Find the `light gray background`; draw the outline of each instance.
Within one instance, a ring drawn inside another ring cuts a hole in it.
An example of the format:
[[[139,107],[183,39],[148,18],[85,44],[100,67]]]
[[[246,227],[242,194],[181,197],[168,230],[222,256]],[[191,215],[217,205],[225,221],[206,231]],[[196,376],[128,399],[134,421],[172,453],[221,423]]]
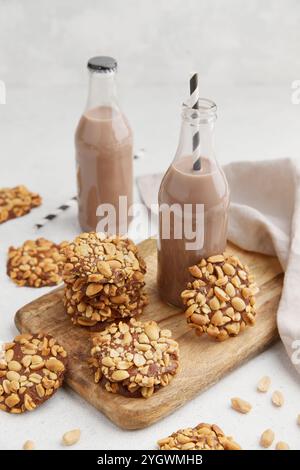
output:
[[[152,0],[59,0],[28,0],[24,2],[16,0],[1,0],[0,39],[2,44],[0,75],[11,84],[34,86],[47,83],[56,84],[83,84],[85,79],[83,65],[88,56],[108,52],[118,58],[123,75],[122,80],[127,86],[181,84],[185,81],[187,72],[196,68],[200,71],[206,85],[223,83],[238,86],[246,84],[286,85],[300,66],[299,46],[300,36],[299,26],[300,16],[299,2],[295,0],[252,0],[247,2],[239,0]]]
[[[300,147],[300,106],[291,103],[292,81],[300,78],[300,3],[296,0],[25,0],[0,0],[0,79],[6,82],[7,104],[0,107],[0,187],[23,183],[42,194],[44,205],[24,218],[0,226],[0,340],[8,340],[16,333],[12,318],[16,309],[48,290],[35,291],[14,286],[5,276],[5,260],[8,246],[37,236],[32,227],[39,218],[75,193],[75,181],[73,137],[75,127],[84,106],[87,90],[86,60],[94,54],[114,55],[119,61],[119,90],[124,109],[134,129],[136,148],[146,148],[146,157],[136,163],[136,174],[164,171],[173,157],[177,142],[180,122],[180,106],[188,91],[188,77],[191,70],[198,70],[201,77],[201,94],[215,100],[218,105],[219,117],[216,128],[218,158],[221,163],[243,159],[265,159],[289,156],[299,159]],[[155,441],[180,427],[194,425],[201,421],[216,422],[239,441],[244,448],[257,448],[260,433],[269,426],[275,429],[277,439],[287,440],[293,448],[300,448],[300,431],[296,424],[296,416],[299,412],[299,380],[288,360],[281,345],[277,344],[172,415],[148,429],[135,432],[121,431],[69,390],[60,391],[55,398],[36,412],[19,417],[0,413],[0,448],[20,448],[25,439],[35,439],[39,448],[60,448],[60,435],[70,428],[80,427],[84,433],[78,448],[153,448]],[[46,228],[41,235],[57,240],[73,237],[79,231],[74,210]],[[272,376],[274,387],[281,389],[286,396],[286,405],[281,409],[273,409],[269,396],[260,396],[255,390],[256,381],[266,373]],[[240,416],[229,408],[229,398],[238,395],[253,402],[254,408],[249,416]]]

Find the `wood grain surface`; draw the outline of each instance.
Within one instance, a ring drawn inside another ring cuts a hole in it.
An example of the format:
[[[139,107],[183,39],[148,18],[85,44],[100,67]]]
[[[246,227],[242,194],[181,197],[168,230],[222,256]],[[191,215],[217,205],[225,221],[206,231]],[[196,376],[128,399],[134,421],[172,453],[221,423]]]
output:
[[[161,389],[150,398],[146,400],[142,398],[128,398],[109,393],[93,383],[93,378],[86,362],[90,349],[91,332],[82,327],[73,326],[64,311],[62,300],[63,288],[56,289],[25,306],[16,313],[15,320],[17,328],[22,332],[36,333],[40,332],[53,334],[69,353],[69,368],[66,379],[68,385],[96,408],[122,428],[135,429],[146,427],[167,415],[219,380],[230,371],[268,347],[278,336],[276,324],[276,312],[281,293],[283,276],[277,259],[241,250],[232,245],[228,245],[228,250],[238,255],[250,268],[255,275],[260,289],[257,300],[258,311],[256,326],[245,330],[240,336],[221,343],[215,342],[205,337],[198,338],[187,326],[184,316],[180,310],[165,304],[159,299],[156,289],[156,240],[148,239],[140,244],[140,251],[146,261],[148,269],[146,279],[150,302],[140,319],[152,319],[158,322],[162,328],[170,328],[180,347],[180,371],[169,386]]]

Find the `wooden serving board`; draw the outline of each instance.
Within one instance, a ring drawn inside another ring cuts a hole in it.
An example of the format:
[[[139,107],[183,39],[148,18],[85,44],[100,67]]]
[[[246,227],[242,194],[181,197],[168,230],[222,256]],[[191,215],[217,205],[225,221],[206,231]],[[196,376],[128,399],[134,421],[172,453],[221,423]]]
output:
[[[228,250],[238,255],[250,268],[255,275],[260,289],[257,300],[258,310],[256,327],[245,330],[241,335],[221,343],[215,342],[205,337],[199,338],[187,325],[184,316],[180,310],[165,304],[159,299],[156,289],[156,240],[148,239],[140,244],[140,251],[146,261],[148,269],[146,280],[150,301],[141,319],[152,319],[158,322],[162,328],[170,328],[180,347],[180,371],[168,386],[161,389],[150,398],[146,400],[142,398],[129,398],[109,393],[93,383],[93,377],[86,363],[89,353],[91,332],[84,328],[73,326],[64,311],[62,300],[63,288],[58,288],[23,307],[16,313],[15,320],[17,328],[22,332],[36,333],[38,332],[49,333],[55,336],[69,353],[69,368],[66,379],[68,385],[120,427],[128,429],[136,429],[146,427],[167,415],[219,380],[223,376],[250,358],[258,354],[272,343],[278,336],[276,324],[276,312],[281,293],[283,276],[281,268],[276,258],[243,251],[230,244]]]

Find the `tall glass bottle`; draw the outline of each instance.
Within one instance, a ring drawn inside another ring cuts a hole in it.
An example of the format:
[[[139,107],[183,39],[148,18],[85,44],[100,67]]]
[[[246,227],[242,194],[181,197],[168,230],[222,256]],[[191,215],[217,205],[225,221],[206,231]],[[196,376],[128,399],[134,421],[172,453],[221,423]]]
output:
[[[183,107],[181,132],[177,151],[174,159],[163,178],[158,195],[159,213],[158,262],[157,284],[160,296],[166,302],[181,308],[182,304],[180,294],[185,288],[190,277],[188,267],[198,262],[202,257],[206,257],[223,252],[226,246],[229,199],[229,190],[226,178],[215,158],[213,132],[217,109],[214,102],[204,99],[199,99],[199,109],[195,110],[185,105]],[[195,150],[193,146],[196,132],[200,135],[199,158],[195,166]]]
[[[126,197],[128,208],[132,204],[133,190],[133,137],[131,128],[126,118],[120,109],[117,98],[115,78],[117,67],[117,61],[110,57],[94,57],[88,61],[89,79],[89,90],[86,108],[79,122],[75,135],[78,193],[79,222],[83,231],[95,231],[101,213],[95,214],[99,205],[110,204],[115,210],[115,232],[122,234],[126,233],[129,220],[124,202],[120,204],[120,196]]]

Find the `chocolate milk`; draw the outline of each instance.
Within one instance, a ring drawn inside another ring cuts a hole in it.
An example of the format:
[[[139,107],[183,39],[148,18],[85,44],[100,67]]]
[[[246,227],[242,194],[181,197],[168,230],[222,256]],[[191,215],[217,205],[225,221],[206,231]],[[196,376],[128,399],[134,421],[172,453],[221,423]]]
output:
[[[89,97],[87,108],[80,120],[75,135],[78,194],[79,222],[83,231],[94,231],[100,218],[96,214],[98,206],[104,204],[111,204],[116,210],[116,226],[114,232],[122,234],[127,233],[127,226],[130,221],[127,215],[127,211],[122,209],[119,212],[119,196],[127,197],[127,207],[131,206],[133,198],[133,136],[129,123],[117,104],[113,77],[116,63],[112,58],[92,58],[88,65],[91,72],[91,77]]]
[[[96,210],[99,204],[110,203],[116,208],[117,216],[117,230],[121,231],[127,222],[127,213],[118,214],[119,208],[119,196],[127,196],[128,206],[132,205],[133,171],[133,141],[132,132],[124,115],[120,112],[116,112],[110,107],[98,107],[85,112],[81,118],[75,134],[78,186],[79,220],[81,226],[84,231],[90,231],[95,230],[99,218],[96,214]]]
[[[212,131],[206,128],[202,129],[203,149],[207,151],[206,156],[201,156],[201,171],[193,171],[193,156],[181,154],[188,146],[180,144],[179,149],[174,161],[167,171],[162,181],[159,192],[158,199],[160,210],[158,249],[158,264],[157,283],[160,296],[166,302],[182,308],[180,293],[185,289],[187,282],[191,279],[188,268],[198,262],[202,257],[206,257],[223,252],[226,247],[229,200],[229,189],[224,173],[210,153],[211,145],[211,138],[207,139],[207,133]],[[180,239],[176,239],[175,230],[175,221],[183,226],[184,221],[192,225],[193,229],[197,230],[199,241],[193,250],[188,250],[186,244],[191,241],[184,236]],[[170,239],[164,239],[162,231],[163,204],[171,205],[178,204],[178,209],[172,217],[170,225]],[[196,204],[201,205],[203,211],[198,219],[198,223],[196,227]],[[183,209],[185,204],[192,204],[192,209],[184,214]],[[183,131],[181,138],[186,139],[189,133]]]

